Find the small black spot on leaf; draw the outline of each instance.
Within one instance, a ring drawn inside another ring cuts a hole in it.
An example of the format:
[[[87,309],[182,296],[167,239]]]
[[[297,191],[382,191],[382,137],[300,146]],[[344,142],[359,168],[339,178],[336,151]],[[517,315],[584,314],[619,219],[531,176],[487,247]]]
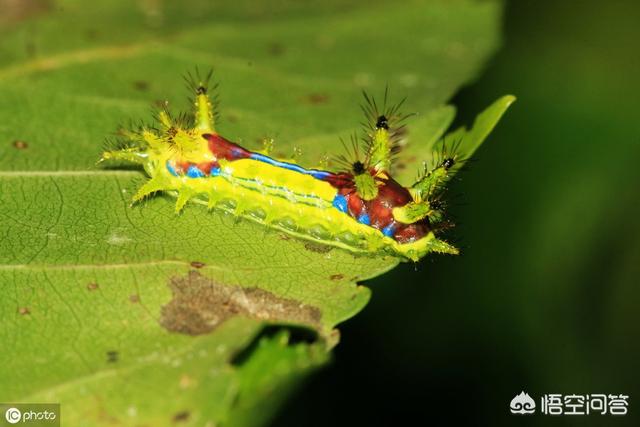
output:
[[[84,34],[86,39],[92,41],[94,41],[98,39],[100,34],[98,30],[96,29],[87,29]]]
[[[191,414],[187,411],[180,411],[173,416],[172,420],[174,423],[183,422],[187,421],[189,419],[190,415]]]
[[[283,44],[276,42],[274,42],[269,44],[267,49],[268,53],[272,56],[281,56],[285,51],[286,50]]]
[[[135,89],[141,91],[148,91],[150,86],[148,82],[143,80],[138,80],[133,83]]]
[[[118,352],[114,350],[111,350],[106,352],[107,358],[107,362],[109,363],[113,363],[117,362],[119,358],[119,354]]]

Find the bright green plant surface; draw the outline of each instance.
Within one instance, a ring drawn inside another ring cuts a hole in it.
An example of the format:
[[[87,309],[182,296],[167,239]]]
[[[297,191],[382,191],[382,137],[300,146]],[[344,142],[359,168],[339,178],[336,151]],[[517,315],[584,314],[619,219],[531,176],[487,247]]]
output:
[[[405,109],[422,113],[409,121],[408,145],[399,158],[398,180],[409,183],[453,119],[454,109],[443,104],[465,82],[471,79],[496,46],[500,8],[495,2],[409,2],[403,5],[335,2],[285,6],[241,1],[217,9],[206,2],[184,5],[155,3],[105,2],[101,5],[62,0],[49,8],[27,10],[21,23],[0,21],[0,283],[0,401],[62,402],[65,425],[166,425],[177,421],[187,425],[263,425],[295,384],[310,370],[325,363],[339,336],[333,328],[365,307],[370,291],[355,283],[394,268],[397,259],[364,257],[294,239],[194,204],[176,217],[169,196],[160,196],[130,208],[130,196],[143,179],[140,171],[95,168],[104,139],[129,120],[149,119],[151,102],[166,99],[180,109],[189,108],[179,76],[195,67],[215,67],[222,95],[220,133],[253,149],[262,138],[275,137],[277,154],[302,149],[301,163],[312,167],[322,154],[340,152],[339,140],[358,128],[360,88],[381,96],[387,82],[398,99],[409,94]],[[477,148],[514,98],[504,96],[482,114],[461,147],[463,157]],[[290,342],[287,329],[255,339],[266,324],[302,325],[319,336],[315,341]]]

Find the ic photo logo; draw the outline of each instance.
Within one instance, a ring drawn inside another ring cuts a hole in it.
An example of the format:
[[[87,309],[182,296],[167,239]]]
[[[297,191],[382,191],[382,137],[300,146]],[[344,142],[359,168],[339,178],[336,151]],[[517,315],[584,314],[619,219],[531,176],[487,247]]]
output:
[[[5,418],[7,422],[11,424],[15,424],[17,423],[21,420],[22,414],[20,410],[14,407],[11,407],[6,410],[5,414]]]
[[[0,403],[0,426],[17,425],[22,426],[45,427],[60,427],[60,404],[44,403]],[[4,419],[1,418],[4,413]]]

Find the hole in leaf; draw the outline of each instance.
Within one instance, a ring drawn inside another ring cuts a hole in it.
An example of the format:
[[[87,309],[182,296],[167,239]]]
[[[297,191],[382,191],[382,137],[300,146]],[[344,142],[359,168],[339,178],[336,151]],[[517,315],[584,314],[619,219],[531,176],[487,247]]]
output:
[[[305,327],[289,325],[268,325],[261,330],[247,346],[233,356],[230,362],[233,366],[242,366],[251,356],[256,350],[262,340],[267,339],[271,339],[284,330],[288,335],[288,341],[287,345],[291,346],[302,343],[312,344],[318,340],[318,335],[315,330]]]

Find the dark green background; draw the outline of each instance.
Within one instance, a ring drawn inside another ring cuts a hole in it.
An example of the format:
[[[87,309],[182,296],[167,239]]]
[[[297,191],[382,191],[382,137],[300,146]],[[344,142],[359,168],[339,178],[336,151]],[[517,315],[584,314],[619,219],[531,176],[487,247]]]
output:
[[[416,266],[407,265],[366,284],[373,289],[373,299],[362,313],[341,326],[342,338],[332,365],[313,377],[298,396],[289,402],[274,426],[407,425],[400,420],[413,419],[411,425],[640,425],[640,343],[640,222],[640,2],[514,1],[507,4],[504,26],[504,46],[479,79],[452,100],[460,108],[460,122],[470,121],[478,110],[503,93],[513,93],[519,98],[478,153],[477,158],[454,191],[454,209],[460,224],[456,231],[465,250],[461,257],[432,257]],[[508,405],[513,396],[524,389],[535,398],[546,393],[580,394],[609,393],[630,395],[629,416],[619,418],[592,416],[568,417],[533,416],[519,419],[509,414]]]

